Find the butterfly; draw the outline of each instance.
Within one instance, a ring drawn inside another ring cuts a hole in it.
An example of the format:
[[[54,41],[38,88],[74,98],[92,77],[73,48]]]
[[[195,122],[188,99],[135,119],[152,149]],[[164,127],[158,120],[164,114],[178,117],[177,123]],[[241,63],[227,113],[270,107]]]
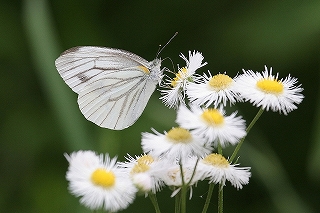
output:
[[[60,75],[68,86],[78,95],[78,103],[80,110],[86,119],[101,127],[117,130],[124,129],[134,124],[141,115],[157,85],[161,82],[163,72],[165,68],[161,69],[161,59],[157,58],[149,62],[143,58],[135,54],[125,50],[105,47],[85,46],[74,47],[63,52],[55,61],[55,65]]]

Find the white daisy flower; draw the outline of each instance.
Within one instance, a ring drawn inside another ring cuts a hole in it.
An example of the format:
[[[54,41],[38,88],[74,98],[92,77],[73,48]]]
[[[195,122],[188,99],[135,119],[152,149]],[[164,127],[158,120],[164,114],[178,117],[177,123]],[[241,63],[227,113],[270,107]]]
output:
[[[187,57],[182,54],[179,56],[186,61],[186,67],[178,68],[178,73],[176,73],[174,78],[172,79],[170,78],[165,80],[165,84],[164,87],[169,89],[160,90],[162,97],[160,97],[164,104],[170,108],[177,107],[180,103],[184,103],[185,94],[186,86],[189,81],[192,81],[192,77],[195,73],[196,70],[206,65],[207,64],[206,62],[202,63],[202,61],[204,58],[200,52],[198,52],[194,51],[192,54],[190,50],[189,53],[189,59],[188,61]]]
[[[202,172],[206,172],[206,177],[204,178],[209,179],[209,183],[220,184],[225,185],[226,180],[230,181],[233,186],[238,189],[242,189],[243,185],[245,185],[249,183],[249,179],[251,176],[250,167],[236,167],[240,164],[231,165],[222,155],[215,153],[214,153],[205,157],[201,160],[199,161],[198,166],[198,170],[201,170]]]
[[[272,67],[269,72],[265,65],[265,70],[261,73],[250,70],[246,71],[244,69],[242,74],[236,78],[236,89],[242,96],[246,101],[250,101],[254,106],[261,107],[268,112],[269,109],[275,112],[284,113],[285,115],[290,112],[297,108],[297,104],[301,103],[304,97],[301,93],[303,90],[300,85],[294,85],[298,82],[296,78],[291,77],[290,75],[283,79],[278,80],[278,72],[276,75],[272,75]]]
[[[117,167],[116,164],[116,158],[111,159],[107,153],[104,158],[102,154],[98,156],[93,151],[80,151],[72,153],[71,155],[64,154],[69,163],[69,167],[65,178],[69,181],[69,189],[71,193],[78,197],[81,197],[80,202],[84,205],[92,210],[103,208],[108,211],[115,212],[128,207],[133,201],[137,190],[132,183],[128,174],[125,170]]]
[[[178,127],[174,127],[168,132],[162,134],[153,129],[154,134],[152,133],[142,133],[142,148],[145,153],[149,153],[151,156],[158,157],[165,157],[173,160],[178,159],[186,159],[189,155],[203,156],[211,152],[212,148],[205,138],[198,136],[183,128]]]
[[[232,78],[225,74],[218,74],[213,76],[212,77],[210,71],[208,75],[204,74],[204,75],[198,78],[193,82],[191,82],[187,85],[186,92],[190,101],[197,105],[203,105],[208,108],[213,102],[215,108],[221,104],[224,106],[226,106],[228,100],[230,103],[230,105],[235,103],[241,99],[238,93],[234,91],[234,87],[235,83]]]
[[[174,197],[180,190],[184,183],[186,185],[191,188],[190,189],[190,200],[192,196],[192,189],[191,187],[196,184],[199,180],[203,180],[205,177],[207,171],[197,169],[198,157],[194,156],[192,156],[182,161],[184,162],[179,162],[176,160],[162,159],[159,163],[158,168],[159,168],[157,176],[159,176],[167,186],[172,187],[175,189],[170,197]],[[183,175],[183,179],[182,181],[181,169],[182,167]],[[179,163],[183,164],[181,165],[181,167]]]
[[[119,166],[128,169],[131,176],[132,180],[135,185],[139,190],[140,191],[146,194],[150,192],[155,193],[160,190],[160,189],[163,184],[161,180],[156,176],[154,174],[154,170],[157,169],[157,164],[158,160],[154,158],[150,155],[143,154],[145,155],[137,156],[134,158],[129,155],[125,158],[129,161],[125,162],[121,162],[120,161]]]
[[[186,106],[182,105],[178,109],[176,122],[182,127],[187,129],[191,129],[191,132],[196,135],[202,135],[215,145],[213,147],[217,147],[219,143],[223,148],[228,144],[235,145],[242,138],[246,135],[245,126],[245,122],[241,116],[236,117],[237,112],[233,112],[230,116],[226,116],[224,111],[222,107],[218,109],[211,108],[203,109],[198,106],[194,105],[190,105],[191,111]]]

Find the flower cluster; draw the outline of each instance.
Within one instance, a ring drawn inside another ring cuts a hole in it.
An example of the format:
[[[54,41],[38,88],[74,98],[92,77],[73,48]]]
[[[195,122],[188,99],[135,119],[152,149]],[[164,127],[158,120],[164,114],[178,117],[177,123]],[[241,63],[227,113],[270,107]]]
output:
[[[249,182],[251,176],[250,167],[241,167],[237,164],[232,163],[234,157],[229,158],[223,157],[223,148],[237,145],[238,149],[248,132],[245,121],[237,112],[227,113],[224,107],[233,105],[238,102],[247,101],[265,111],[271,110],[280,113],[287,114],[296,108],[303,98],[301,85],[296,85],[297,79],[289,76],[284,79],[279,79],[277,74],[273,76],[272,71],[266,68],[262,73],[249,70],[233,78],[224,73],[213,75],[209,72],[202,75],[196,74],[197,70],[208,63],[202,62],[204,58],[200,52],[189,52],[188,58],[181,54],[181,58],[185,60],[186,66],[179,69],[173,78],[167,77],[161,90],[162,100],[166,106],[177,109],[177,116],[176,120],[177,126],[161,133],[154,129],[150,132],[142,133],[141,146],[144,154],[133,157],[128,154],[126,162],[117,162],[115,158],[111,159],[108,154],[99,156],[91,151],[79,151],[66,156],[70,165],[66,176],[69,183],[69,189],[75,195],[81,197],[80,202],[91,209],[103,208],[108,211],[116,211],[126,208],[134,199],[137,192],[142,193],[146,196],[155,194],[166,186],[173,190],[172,196],[187,188],[191,189],[199,181],[206,181],[210,184],[220,184],[220,189],[229,181],[235,188],[240,189]],[[237,154],[237,148],[232,156]]]

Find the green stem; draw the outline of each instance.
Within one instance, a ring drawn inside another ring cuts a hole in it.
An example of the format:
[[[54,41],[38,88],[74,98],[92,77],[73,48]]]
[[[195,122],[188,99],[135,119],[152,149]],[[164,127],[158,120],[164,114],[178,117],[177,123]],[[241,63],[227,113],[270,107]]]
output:
[[[260,109],[247,128],[246,131],[247,135],[246,133],[247,136],[249,132],[256,122],[260,117],[264,111],[261,107]],[[242,145],[246,137],[246,136],[242,138],[236,147],[234,151],[229,160],[229,162],[232,162],[236,156]]]
[[[206,213],[209,206],[212,195],[214,188],[215,184],[211,183],[209,186],[208,192],[204,207],[202,213]]]
[[[185,213],[186,211],[186,202],[187,188],[184,178],[183,166],[181,161],[181,159],[179,163],[181,176],[182,182],[181,190],[180,205],[181,213]]]
[[[218,201],[218,213],[223,213],[223,186],[220,182],[219,186]]]
[[[185,185],[190,186],[196,172],[196,168],[200,159],[198,158],[197,157],[197,161],[196,161],[192,175],[189,181],[189,182]]]
[[[180,160],[179,164],[181,177],[182,181],[182,186],[186,185],[185,184],[184,176],[182,163],[181,160]]]
[[[187,186],[185,185],[183,185],[181,189],[181,201],[180,199],[181,203],[181,213],[186,213],[186,204],[187,190]]]
[[[161,213],[157,200],[156,195],[152,193],[150,193],[148,194],[151,201],[155,209],[155,212],[157,213]]]
[[[180,201],[181,195],[179,192],[175,197],[175,213],[180,213]]]
[[[223,152],[222,147],[220,143],[218,143],[218,154],[221,154],[221,156]]]

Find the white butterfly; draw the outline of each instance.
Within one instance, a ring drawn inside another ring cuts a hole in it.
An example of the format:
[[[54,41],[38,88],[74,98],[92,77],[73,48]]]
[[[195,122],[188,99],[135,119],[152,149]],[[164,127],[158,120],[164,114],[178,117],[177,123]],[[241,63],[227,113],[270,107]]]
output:
[[[123,50],[103,47],[83,46],[69,49],[64,52],[56,59],[55,64],[58,71],[62,78],[71,89],[78,94],[78,103],[81,111],[85,118],[101,127],[118,130],[126,128],[132,125],[141,115],[151,95],[162,78],[164,69],[160,70],[161,60],[157,58],[150,62],[133,53]]]

